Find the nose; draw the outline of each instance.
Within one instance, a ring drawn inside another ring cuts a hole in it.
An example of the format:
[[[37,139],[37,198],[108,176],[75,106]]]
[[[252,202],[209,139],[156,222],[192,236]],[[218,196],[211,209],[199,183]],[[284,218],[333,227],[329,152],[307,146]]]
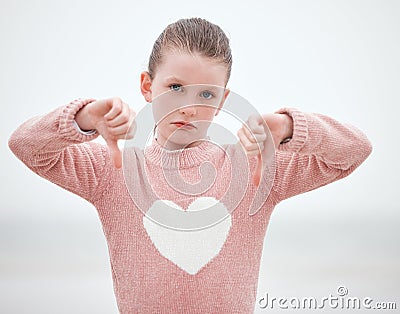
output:
[[[180,108],[179,111],[180,113],[188,116],[192,116],[196,114],[197,111],[194,105],[192,106],[185,106]]]

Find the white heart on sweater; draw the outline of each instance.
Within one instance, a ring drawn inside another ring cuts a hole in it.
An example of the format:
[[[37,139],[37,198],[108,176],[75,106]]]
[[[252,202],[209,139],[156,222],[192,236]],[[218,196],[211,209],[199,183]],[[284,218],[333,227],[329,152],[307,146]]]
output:
[[[204,229],[194,230],[176,230],[163,226],[149,218],[147,214],[143,217],[143,224],[147,233],[160,254],[188,273],[194,275],[205,265],[218,255],[226,240],[231,227],[231,216],[224,204],[212,197],[200,197],[191,203],[186,211],[172,201],[166,200],[156,200],[148,211],[151,217],[155,216],[159,213],[169,213],[178,212],[180,221],[184,220],[186,225],[191,225],[190,220],[198,220],[199,211],[209,208],[216,209],[220,214],[224,213],[224,219],[213,225]],[[198,215],[191,215],[194,213]]]

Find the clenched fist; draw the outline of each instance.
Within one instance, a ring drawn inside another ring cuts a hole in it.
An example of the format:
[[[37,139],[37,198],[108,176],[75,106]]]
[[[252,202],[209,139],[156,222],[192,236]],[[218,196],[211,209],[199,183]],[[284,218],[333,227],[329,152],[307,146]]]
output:
[[[136,130],[136,124],[135,119],[136,113],[125,103],[119,97],[113,97],[115,98],[104,99],[92,102],[81,109],[76,115],[75,119],[77,123],[82,130],[91,130],[95,129],[105,139],[106,143],[110,150],[111,157],[116,168],[122,168],[122,155],[117,143],[118,140],[123,139],[131,139],[134,137]]]
[[[240,142],[245,151],[248,156],[257,156],[257,164],[255,172],[253,174],[253,183],[258,186],[264,168],[263,161],[269,160],[270,154],[274,154],[274,149],[278,148],[279,144],[284,140],[291,137],[293,132],[293,123],[291,117],[285,114],[274,113],[276,114],[265,114],[262,116],[256,114],[250,115],[245,125],[242,126],[237,133]]]

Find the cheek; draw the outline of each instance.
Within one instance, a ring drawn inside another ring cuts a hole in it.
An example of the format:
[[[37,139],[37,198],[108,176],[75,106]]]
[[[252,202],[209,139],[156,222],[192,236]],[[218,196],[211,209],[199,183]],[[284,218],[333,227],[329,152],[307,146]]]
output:
[[[216,112],[216,109],[207,107],[202,107],[204,108],[200,108],[198,112],[198,117],[202,119],[203,120],[212,121],[214,117]]]
[[[167,131],[170,127],[170,124],[165,120],[167,119],[165,119],[161,120],[158,124],[158,128],[163,131]]]

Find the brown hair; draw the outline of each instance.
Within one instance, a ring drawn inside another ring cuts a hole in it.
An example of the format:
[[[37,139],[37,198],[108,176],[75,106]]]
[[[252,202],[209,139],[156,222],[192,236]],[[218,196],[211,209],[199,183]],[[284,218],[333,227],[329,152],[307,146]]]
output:
[[[167,26],[154,43],[150,57],[148,67],[148,71],[151,78],[154,78],[155,72],[157,67],[162,61],[163,53],[167,50],[182,50],[191,53],[198,53],[203,56],[209,58],[226,65],[227,69],[226,84],[230,78],[232,63],[232,56],[228,38],[220,27],[201,18],[190,18],[188,19],[181,19]]]

